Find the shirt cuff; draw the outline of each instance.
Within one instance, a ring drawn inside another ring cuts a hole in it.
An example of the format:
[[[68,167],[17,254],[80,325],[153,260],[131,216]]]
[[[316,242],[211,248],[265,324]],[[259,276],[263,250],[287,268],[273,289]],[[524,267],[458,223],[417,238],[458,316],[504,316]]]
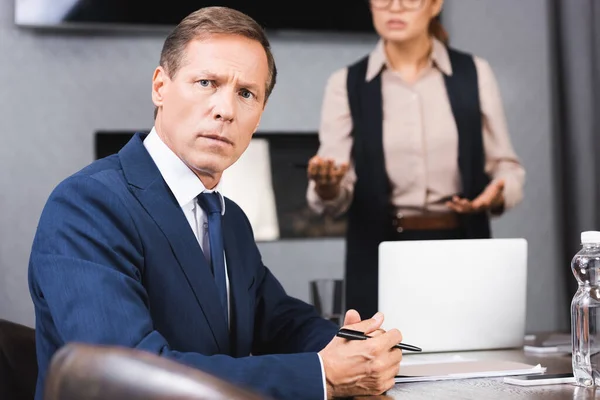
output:
[[[321,368],[322,379],[323,391],[324,395],[322,399],[327,400],[327,392],[326,379],[323,361],[320,355],[320,354],[317,353],[317,357],[318,356]]]
[[[505,180],[504,195],[505,205],[505,209],[511,209],[522,201],[523,197],[522,185],[512,177],[506,177]]]

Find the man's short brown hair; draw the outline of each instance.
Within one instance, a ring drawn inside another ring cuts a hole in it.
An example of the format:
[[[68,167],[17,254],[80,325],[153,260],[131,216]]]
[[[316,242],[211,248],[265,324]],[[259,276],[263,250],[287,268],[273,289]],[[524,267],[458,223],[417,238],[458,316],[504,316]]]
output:
[[[193,40],[202,40],[214,35],[222,34],[237,35],[259,42],[265,50],[268,62],[269,76],[266,86],[265,97],[266,102],[276,83],[277,70],[268,39],[264,30],[254,19],[239,11],[226,7],[215,6],[202,8],[190,14],[182,20],[166,38],[161,53],[160,64],[172,80],[183,64],[186,46]],[[158,109],[155,109],[155,119]]]

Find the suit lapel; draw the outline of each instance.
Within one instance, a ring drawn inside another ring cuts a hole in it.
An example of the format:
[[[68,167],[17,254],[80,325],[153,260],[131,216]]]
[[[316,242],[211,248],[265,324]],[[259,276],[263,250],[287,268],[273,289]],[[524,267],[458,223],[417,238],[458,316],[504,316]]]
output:
[[[174,255],[183,271],[207,320],[220,351],[225,354],[229,354],[229,334],[222,308],[219,303],[216,285],[201,249],[183,213],[148,153],[143,146],[141,135],[137,134],[119,153],[124,173],[131,186],[133,193],[160,228],[169,242]]]

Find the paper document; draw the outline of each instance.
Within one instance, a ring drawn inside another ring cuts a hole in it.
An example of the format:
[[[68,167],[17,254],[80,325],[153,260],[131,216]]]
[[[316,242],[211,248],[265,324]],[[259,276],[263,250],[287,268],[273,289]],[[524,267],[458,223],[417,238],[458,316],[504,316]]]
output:
[[[395,379],[395,383],[430,381],[449,380],[460,379],[522,375],[540,374],[545,372],[546,368],[538,364],[534,366],[522,363],[508,361],[494,360],[483,360],[469,359],[459,356],[455,356],[444,360],[437,361],[431,360],[421,361],[412,359],[406,363],[403,361],[400,367],[400,374]]]

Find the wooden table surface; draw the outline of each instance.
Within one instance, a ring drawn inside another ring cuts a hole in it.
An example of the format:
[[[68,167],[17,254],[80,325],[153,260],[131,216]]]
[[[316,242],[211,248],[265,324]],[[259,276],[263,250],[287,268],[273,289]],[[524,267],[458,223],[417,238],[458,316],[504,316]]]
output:
[[[596,390],[578,387],[570,384],[550,385],[527,387],[505,384],[502,377],[478,379],[450,380],[446,381],[405,383],[398,384],[385,395],[370,397],[361,397],[356,399],[370,400],[379,399],[423,400],[443,399],[460,400],[464,399],[519,400],[523,399],[542,400],[579,400],[600,399],[600,389],[596,395]],[[533,365],[541,364],[542,367],[547,367],[546,374],[571,372],[571,355],[537,355],[525,354],[521,348],[513,350],[505,350],[478,352],[447,353],[456,354],[471,359],[492,359],[521,362]],[[439,354],[424,354],[417,357],[440,357]],[[406,360],[412,356],[405,356]]]

